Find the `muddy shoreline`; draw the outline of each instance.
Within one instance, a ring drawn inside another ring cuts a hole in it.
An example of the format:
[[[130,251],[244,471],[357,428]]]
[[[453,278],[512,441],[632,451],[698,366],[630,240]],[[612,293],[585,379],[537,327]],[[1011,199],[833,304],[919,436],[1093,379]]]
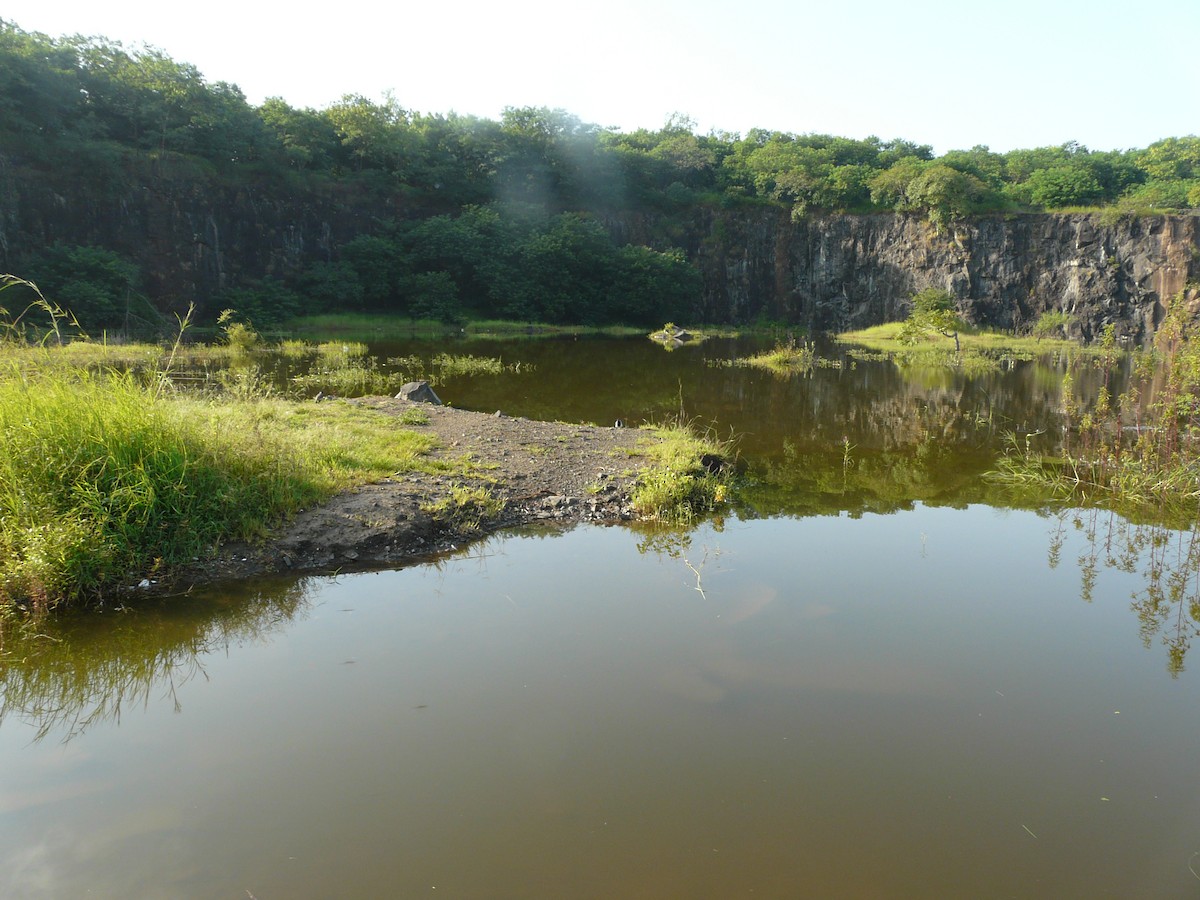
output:
[[[366,570],[404,565],[442,552],[499,529],[541,522],[567,526],[586,521],[610,523],[637,519],[629,498],[639,472],[649,464],[639,449],[657,440],[650,432],[638,429],[544,421],[423,404],[385,397],[330,401],[355,403],[398,417],[417,408],[428,420],[424,425],[397,424],[398,428],[431,434],[438,440],[432,458],[455,462],[470,459],[470,468],[451,474],[402,473],[340,494],[318,507],[304,510],[260,544],[227,543],[215,557],[160,585],[168,590],[203,583],[286,572],[319,573]],[[451,496],[455,488],[479,488],[504,501],[503,511],[477,524],[428,509]]]

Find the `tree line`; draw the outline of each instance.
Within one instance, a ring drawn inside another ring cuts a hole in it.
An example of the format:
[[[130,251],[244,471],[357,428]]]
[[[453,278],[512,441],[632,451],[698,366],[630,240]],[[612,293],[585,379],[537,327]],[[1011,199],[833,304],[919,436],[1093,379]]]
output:
[[[333,184],[367,195],[392,198],[400,214],[335,249],[334,257],[283,281],[234,286],[263,317],[328,308],[398,311],[450,319],[463,314],[629,323],[684,317],[700,286],[679,245],[688,222],[703,208],[766,205],[789,209],[793,216],[894,211],[923,214],[940,226],[966,216],[1103,206],[1118,214],[1200,208],[1200,137],[1169,137],[1138,150],[1094,151],[1075,143],[996,154],[983,145],[934,156],[930,146],[907,141],[768,131],[696,134],[694,122],[676,114],[659,129],[624,133],[590,124],[563,110],[512,107],[496,119],[406,110],[397,98],[346,95],[322,109],[293,107],[278,96],[253,107],[235,84],[207,81],[197,68],[150,47],[130,48],[100,37],[48,37],[0,20],[0,149],[31,166],[75,167],[92,179],[117,172],[130,156],[191,160],[212,179],[263,181],[310,191]],[[120,290],[123,259],[96,259],[97,248],[59,247],[30,262],[56,282],[68,278],[72,255],[107,272],[97,288],[80,275],[69,292],[107,325],[130,307]],[[608,211],[652,212],[655,224],[641,246],[620,244],[601,223]],[[138,273],[125,272],[126,295]]]

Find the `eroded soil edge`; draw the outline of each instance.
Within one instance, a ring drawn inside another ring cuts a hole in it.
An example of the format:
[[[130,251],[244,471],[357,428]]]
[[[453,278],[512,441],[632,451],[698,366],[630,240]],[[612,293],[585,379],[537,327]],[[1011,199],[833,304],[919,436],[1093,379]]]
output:
[[[632,429],[539,421],[380,397],[349,401],[397,416],[417,408],[428,418],[427,424],[396,426],[436,436],[439,445],[430,456],[452,462],[471,461],[450,474],[403,473],[341,494],[318,507],[302,511],[261,545],[226,544],[218,556],[180,579],[192,583],[289,571],[306,572],[362,570],[400,565],[432,555],[497,529],[541,521],[570,524],[582,521],[614,522],[636,518],[630,504],[630,492],[647,460],[638,450],[656,439],[649,432]],[[466,517],[428,511],[460,488],[481,488],[505,502],[503,512],[476,525]]]

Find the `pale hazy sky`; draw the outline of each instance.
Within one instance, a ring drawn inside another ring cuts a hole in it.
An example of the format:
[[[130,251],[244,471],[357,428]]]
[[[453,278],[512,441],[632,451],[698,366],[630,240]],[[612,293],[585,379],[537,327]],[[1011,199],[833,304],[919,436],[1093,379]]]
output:
[[[1162,0],[1141,4],[1110,0],[891,0],[748,0],[604,0],[527,0],[390,2],[378,6],[216,0],[178,5],[140,0],[5,0],[0,16],[27,31],[105,36],[131,46],[147,43],[199,68],[208,80],[236,82],[255,105],[275,94],[298,106],[325,107],[347,92],[378,99],[390,88],[405,109],[499,117],[505,105],[561,107],[587,121],[620,129],[659,128],[673,111],[692,117],[701,133],[713,129],[744,133],[751,128],[905,139],[932,144],[937,153],[984,143],[997,151],[1078,141],[1093,149],[1141,148],[1163,137],[1200,133],[1200,77],[1191,50],[1200,31],[1200,0]]]

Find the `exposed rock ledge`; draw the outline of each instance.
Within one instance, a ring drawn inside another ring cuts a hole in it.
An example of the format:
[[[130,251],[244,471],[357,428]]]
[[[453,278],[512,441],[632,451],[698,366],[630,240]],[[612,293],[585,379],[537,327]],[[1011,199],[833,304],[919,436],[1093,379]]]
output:
[[[630,504],[630,492],[647,459],[635,453],[639,444],[655,440],[649,433],[635,429],[546,422],[375,397],[349,401],[397,415],[418,408],[428,416],[428,424],[397,426],[437,436],[439,446],[431,456],[446,460],[473,459],[473,475],[405,473],[339,495],[321,506],[303,511],[261,545],[226,545],[218,556],[174,582],[183,584],[284,572],[320,572],[358,570],[399,565],[439,552],[498,528],[546,520],[568,524],[584,521],[614,522],[636,518]],[[504,512],[478,529],[468,531],[422,509],[447,497],[457,487],[486,487],[505,502]]]

